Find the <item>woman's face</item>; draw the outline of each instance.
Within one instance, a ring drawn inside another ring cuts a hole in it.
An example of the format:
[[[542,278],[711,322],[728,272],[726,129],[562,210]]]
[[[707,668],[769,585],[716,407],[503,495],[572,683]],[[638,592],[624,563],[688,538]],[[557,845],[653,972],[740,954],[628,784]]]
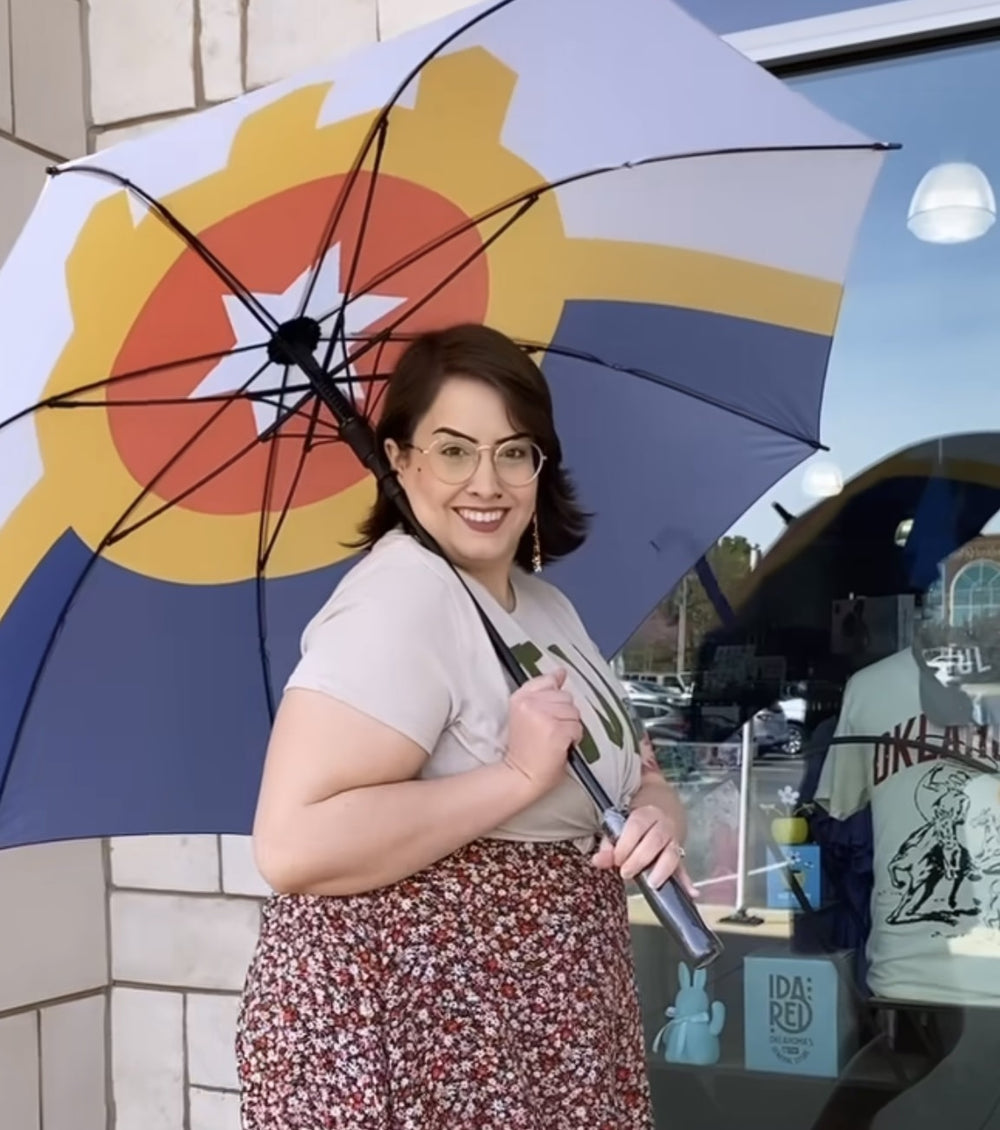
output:
[[[481,381],[455,376],[446,380],[425,416],[417,423],[410,448],[387,441],[387,454],[421,526],[429,532],[451,561],[490,586],[491,579],[504,586],[520,540],[535,513],[538,480],[512,486],[509,480],[524,477],[505,470],[504,480],[498,475],[490,450],[482,449],[477,460],[467,458],[470,446],[496,445],[521,438],[525,443],[508,445],[506,467],[516,467],[533,437],[525,436],[509,417],[500,393]],[[442,472],[451,481],[463,474],[463,467],[472,474],[462,482],[442,481]]]

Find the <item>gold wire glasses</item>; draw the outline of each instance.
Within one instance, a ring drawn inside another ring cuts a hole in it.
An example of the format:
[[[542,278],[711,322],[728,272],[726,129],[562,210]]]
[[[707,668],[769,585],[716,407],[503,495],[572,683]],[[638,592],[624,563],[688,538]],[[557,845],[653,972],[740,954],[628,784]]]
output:
[[[513,438],[498,444],[476,444],[463,438],[451,436],[439,436],[425,449],[413,444],[405,444],[424,456],[432,473],[442,482],[449,485],[460,485],[470,480],[477,472],[483,452],[490,451],[497,478],[510,488],[528,486],[540,474],[545,458],[540,446],[525,438]]]

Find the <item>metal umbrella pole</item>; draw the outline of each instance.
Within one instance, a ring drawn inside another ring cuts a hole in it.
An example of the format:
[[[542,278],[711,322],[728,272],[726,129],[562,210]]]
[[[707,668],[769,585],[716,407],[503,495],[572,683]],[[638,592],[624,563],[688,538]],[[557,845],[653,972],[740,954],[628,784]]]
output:
[[[434,540],[418,523],[403,491],[382,453],[378,451],[372,429],[338,387],[334,379],[295,335],[294,328],[286,335],[280,327],[268,347],[272,357],[297,366],[304,372],[318,396],[338,421],[341,436],[361,462],[374,476],[381,491],[392,501],[410,532],[425,548],[448,560]],[[659,888],[651,885],[648,870],[634,879],[659,922],[670,931],[690,964],[697,968],[704,968],[713,962],[724,950],[721,941],[703,920],[692,898],[673,875]],[[597,807],[602,829],[613,844],[619,839],[628,815],[616,807],[575,746],[567,751],[570,767]],[[529,678],[452,564],[453,570],[472,600],[499,660],[515,686],[522,686]]]
[[[735,912],[721,919],[726,923],[753,926],[763,925],[763,918],[749,913],[746,906],[746,880],[748,872],[749,817],[751,770],[756,745],[753,733],[753,721],[751,716],[744,724],[741,731],[740,796],[738,826],[738,837]]]

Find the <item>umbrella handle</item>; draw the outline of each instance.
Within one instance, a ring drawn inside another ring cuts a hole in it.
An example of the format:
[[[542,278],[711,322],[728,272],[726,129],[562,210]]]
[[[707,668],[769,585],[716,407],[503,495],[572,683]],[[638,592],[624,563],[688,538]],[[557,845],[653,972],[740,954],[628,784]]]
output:
[[[312,353],[293,340],[285,339],[279,329],[273,348],[283,350],[288,361],[302,369],[320,398],[338,420],[341,436],[361,462],[375,477],[378,487],[395,506],[412,535],[426,548],[448,563],[473,602],[500,663],[516,686],[524,685],[528,676],[457,570],[431,536],[418,524],[403,490],[377,445],[371,427],[339,389],[332,375],[324,370]],[[661,887],[653,887],[645,872],[637,877],[637,883],[658,921],[669,930],[691,964],[696,968],[704,968],[717,958],[723,950],[722,942],[706,925],[692,899],[673,875]],[[628,815],[617,809],[577,748],[572,745],[568,752],[569,766],[601,813],[601,827],[612,843],[617,842]]]
[[[672,933],[690,965],[697,969],[705,968],[720,956],[724,948],[720,939],[706,924],[692,898],[673,875],[661,886],[655,888],[649,879],[649,868],[636,877],[636,883],[658,921]],[[602,813],[601,824],[604,832],[612,842],[618,842],[628,814],[614,808],[608,808]]]

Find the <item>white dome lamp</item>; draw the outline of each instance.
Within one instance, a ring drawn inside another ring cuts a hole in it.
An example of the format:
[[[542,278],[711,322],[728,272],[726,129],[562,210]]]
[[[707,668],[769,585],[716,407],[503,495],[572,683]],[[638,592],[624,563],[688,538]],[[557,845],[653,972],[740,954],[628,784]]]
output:
[[[944,244],[967,242],[981,237],[992,227],[996,219],[996,203],[992,186],[983,171],[972,163],[948,162],[934,166],[921,179],[911,199],[906,226],[914,236],[925,242]]]

